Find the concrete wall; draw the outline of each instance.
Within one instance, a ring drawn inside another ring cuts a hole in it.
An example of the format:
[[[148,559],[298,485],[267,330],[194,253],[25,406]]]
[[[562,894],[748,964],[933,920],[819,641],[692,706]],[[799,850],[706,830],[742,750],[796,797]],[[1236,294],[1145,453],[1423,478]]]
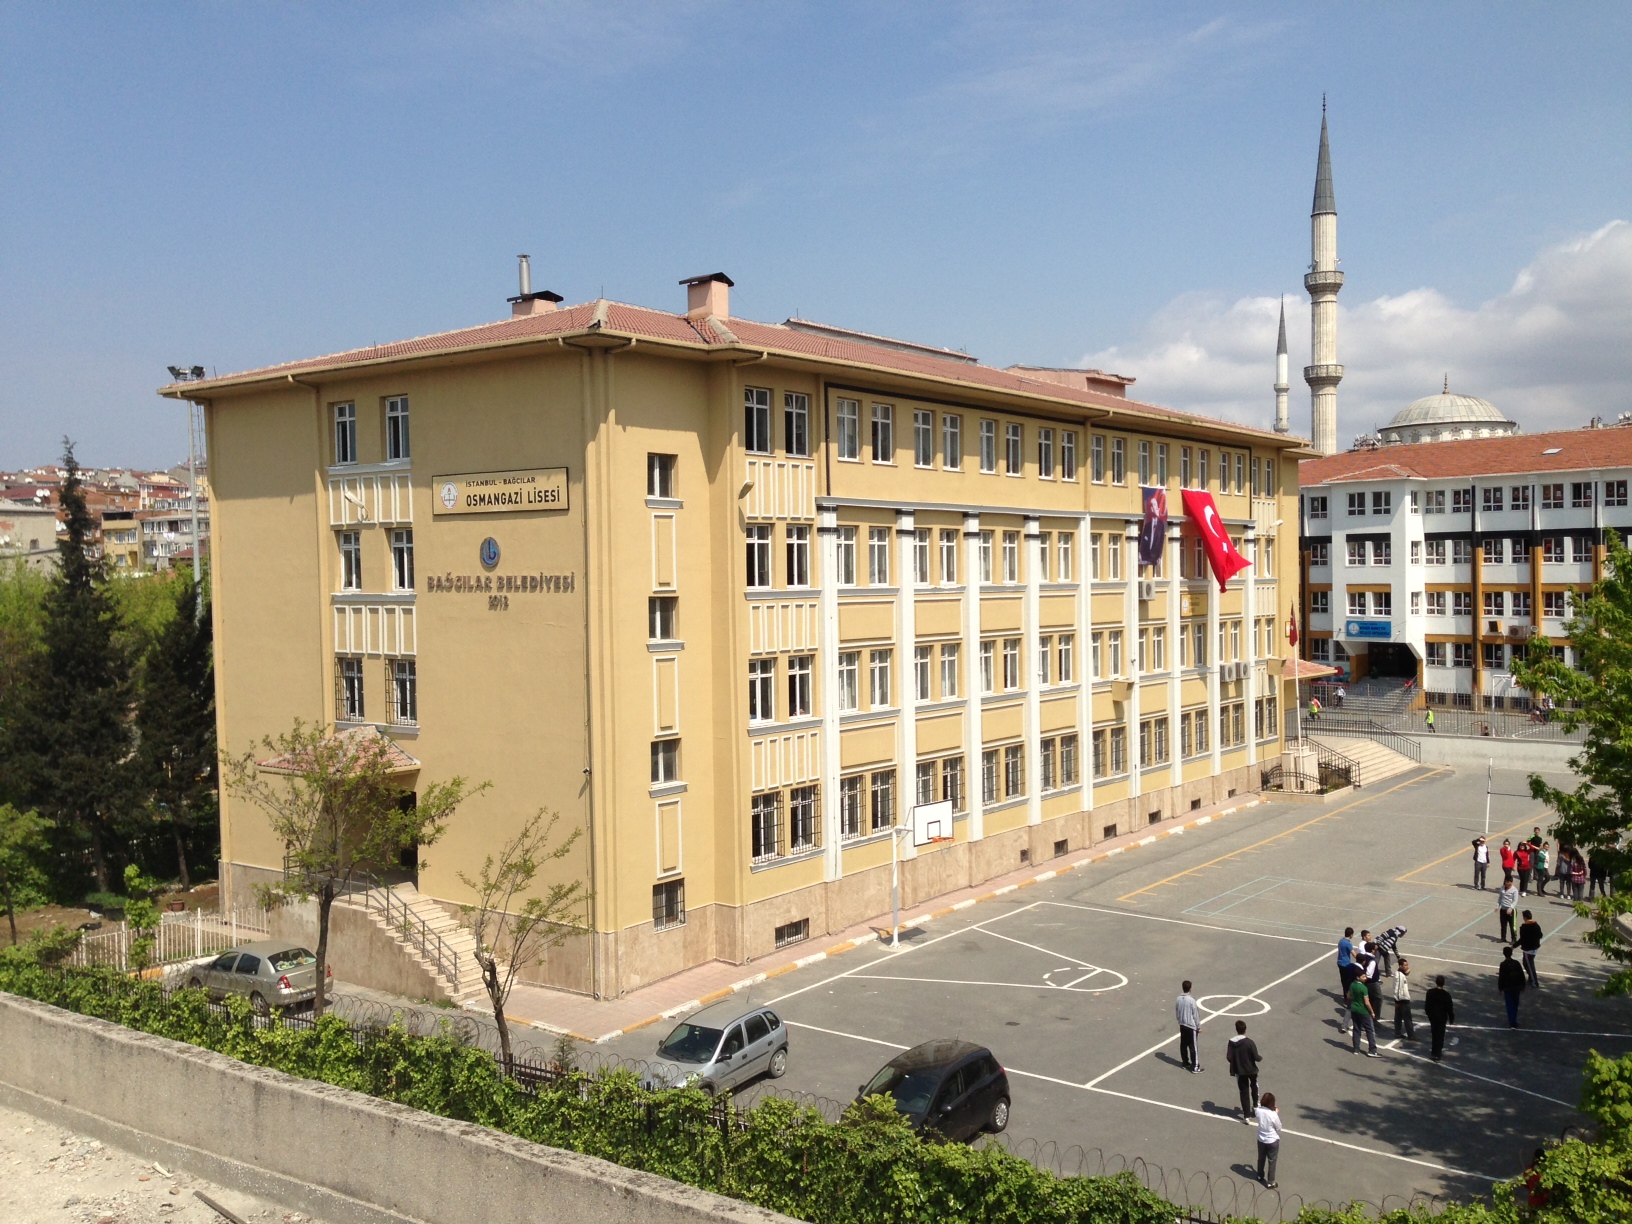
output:
[[[338,980],[412,999],[438,1001],[450,998],[446,985],[368,913],[359,907],[335,903],[331,908],[327,958]],[[318,902],[314,899],[291,901],[273,909],[270,914],[271,938],[287,940],[315,950],[318,942]]]
[[[1569,765],[1570,758],[1578,754],[1582,746],[1572,742],[1427,734],[1412,737],[1422,748],[1423,764],[1449,765],[1458,768],[1483,769],[1492,758],[1500,768],[1553,774],[1574,772]]]
[[[0,1102],[212,1180],[345,1224],[481,1224],[514,1219],[581,1224],[775,1224],[787,1217],[660,1178],[292,1076],[14,996],[0,994]]]

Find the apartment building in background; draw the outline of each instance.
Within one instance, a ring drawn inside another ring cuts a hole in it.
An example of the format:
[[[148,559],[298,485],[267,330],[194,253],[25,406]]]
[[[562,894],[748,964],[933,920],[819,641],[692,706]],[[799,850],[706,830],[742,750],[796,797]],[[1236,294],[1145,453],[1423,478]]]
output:
[[[1345,676],[1395,676],[1416,679],[1428,703],[1498,709],[1527,707],[1529,695],[1514,683],[1509,667],[1537,632],[1549,638],[1563,658],[1574,659],[1564,628],[1574,589],[1585,589],[1602,577],[1607,532],[1631,530],[1632,426],[1619,425],[1545,433],[1393,445],[1344,453],[1302,463],[1300,525],[1306,658],[1340,667]]]
[[[687,310],[673,313],[598,300],[562,309],[556,294],[523,292],[503,322],[163,389],[205,405],[210,457],[219,743],[238,753],[299,718],[380,730],[410,759],[410,786],[457,775],[494,785],[463,809],[418,867],[418,889],[452,906],[469,898],[461,882],[540,808],[587,832],[559,869],[589,882],[588,929],[529,977],[608,997],[714,958],[738,963],[888,911],[893,831],[916,804],[951,803],[952,838],[920,849],[901,839],[903,901],[913,904],[1188,812],[1252,787],[1281,749],[1285,620],[1296,595],[1296,458],[1311,453],[1301,440],[1130,400],[1127,379],[1094,371],[989,368],[966,354],[792,319],[772,326],[731,316],[726,276],[686,281]],[[285,856],[260,811],[222,794],[222,875],[229,897],[279,873]],[[1177,514],[1182,487],[1209,490],[1228,532],[1254,564],[1218,589],[1193,527]],[[1143,485],[1169,489],[1174,510],[1161,566],[1138,565]]]

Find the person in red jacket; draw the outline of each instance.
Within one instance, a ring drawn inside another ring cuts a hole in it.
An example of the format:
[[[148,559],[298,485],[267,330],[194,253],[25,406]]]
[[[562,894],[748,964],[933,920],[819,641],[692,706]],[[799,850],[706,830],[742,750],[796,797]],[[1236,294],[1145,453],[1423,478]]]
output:
[[[1533,850],[1528,841],[1521,841],[1514,854],[1520,896],[1528,895],[1532,871],[1532,858]]]
[[[1516,856],[1509,839],[1504,838],[1499,851],[1501,867],[1505,875],[1515,871],[1516,863]]]

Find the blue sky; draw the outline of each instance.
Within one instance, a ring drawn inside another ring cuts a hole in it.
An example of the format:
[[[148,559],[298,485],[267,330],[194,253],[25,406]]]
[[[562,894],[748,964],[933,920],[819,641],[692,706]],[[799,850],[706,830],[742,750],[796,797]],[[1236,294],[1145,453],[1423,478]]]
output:
[[[0,5],[0,363],[0,467],[47,461],[70,433],[87,463],[169,464],[185,452],[181,414],[151,394],[170,361],[234,369],[502,318],[518,250],[532,253],[536,282],[578,302],[598,295],[678,310],[680,277],[721,268],[735,277],[734,313],[773,322],[790,314],[967,349],[990,363],[1104,364],[1139,378],[1135,393],[1175,406],[1268,421],[1276,295],[1287,293],[1296,366],[1308,349],[1304,272],[1321,94],[1329,94],[1343,266],[1343,437],[1451,377],[1534,428],[1632,408],[1632,7],[1599,4],[1487,5],[554,4],[518,2],[462,5]],[[1294,386],[1293,428],[1307,431],[1307,393]]]

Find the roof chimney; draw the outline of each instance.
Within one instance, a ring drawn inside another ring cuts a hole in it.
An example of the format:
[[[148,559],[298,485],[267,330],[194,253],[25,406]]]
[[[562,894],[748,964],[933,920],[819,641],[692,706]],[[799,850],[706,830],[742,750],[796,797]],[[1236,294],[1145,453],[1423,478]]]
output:
[[[512,306],[512,318],[518,318],[553,311],[562,300],[562,296],[547,290],[534,293],[531,288],[530,255],[520,254],[518,258],[519,295],[508,299]]]
[[[687,318],[695,320],[712,316],[721,319],[729,319],[729,290],[735,283],[722,272],[682,279],[679,283],[688,288]]]

